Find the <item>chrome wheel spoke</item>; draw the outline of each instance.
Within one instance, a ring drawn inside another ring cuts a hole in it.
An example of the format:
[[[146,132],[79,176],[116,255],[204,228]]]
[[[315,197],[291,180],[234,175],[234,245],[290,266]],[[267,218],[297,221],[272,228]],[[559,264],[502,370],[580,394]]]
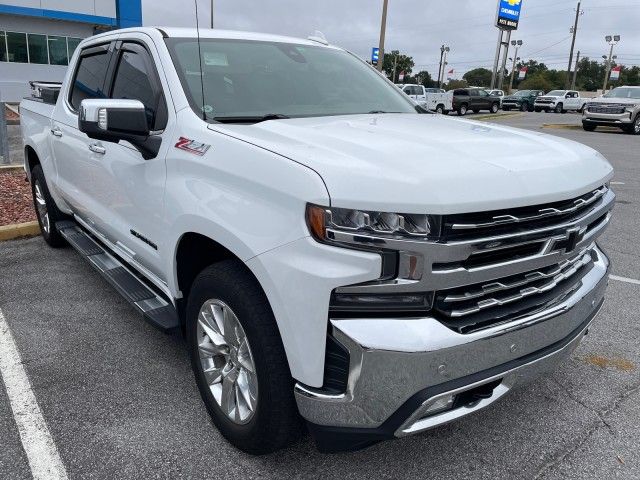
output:
[[[207,300],[199,312],[197,331],[199,357],[205,378],[214,399],[226,416],[234,422],[240,424],[246,423],[252,418],[258,403],[258,385],[255,365],[249,343],[242,325],[231,308],[220,300]]]

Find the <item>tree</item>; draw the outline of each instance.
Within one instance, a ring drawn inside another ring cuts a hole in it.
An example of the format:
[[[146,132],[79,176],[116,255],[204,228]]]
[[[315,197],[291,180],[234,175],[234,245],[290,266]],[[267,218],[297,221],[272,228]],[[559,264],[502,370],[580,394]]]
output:
[[[453,80],[449,81],[445,88],[447,90],[451,90],[459,88],[465,88],[469,86],[469,85],[466,80]]]
[[[467,72],[463,75],[463,79],[470,85],[488,87],[491,83],[492,76],[492,72],[485,68],[477,68]]]
[[[530,76],[524,80],[518,85],[518,89],[523,90],[542,90],[548,92],[553,89],[552,85],[547,78],[547,72],[538,72],[537,74]]]
[[[402,54],[397,49],[389,53],[385,53],[383,63],[383,69],[387,74],[387,75],[394,83],[398,83],[398,77],[401,72],[404,72],[406,76],[410,75],[415,64],[412,57]]]
[[[405,77],[405,83],[413,83],[417,84],[422,85],[426,88],[436,87],[436,81],[434,81],[428,71],[423,70],[419,72],[414,76],[410,77]]]

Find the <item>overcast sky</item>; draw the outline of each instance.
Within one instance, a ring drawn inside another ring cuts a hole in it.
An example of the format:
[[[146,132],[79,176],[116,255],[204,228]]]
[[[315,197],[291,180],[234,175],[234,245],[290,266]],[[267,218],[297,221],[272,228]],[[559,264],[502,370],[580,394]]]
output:
[[[436,77],[441,46],[444,42],[451,47],[449,62],[458,78],[470,69],[480,66],[492,68],[498,31],[493,27],[497,0],[389,0],[386,47],[387,52],[396,49],[413,57],[416,64],[414,72],[424,69]],[[322,31],[330,42],[350,50],[364,58],[370,58],[371,47],[378,45],[382,0],[215,0],[215,28],[254,31],[306,37],[316,30]],[[603,36],[610,34],[621,34],[622,40],[616,48],[620,63],[627,65],[640,65],[640,0],[583,0],[576,46],[583,56],[599,59],[609,51]],[[569,29],[573,24],[577,0],[523,0],[523,11],[519,29],[511,38],[525,41],[518,56],[543,61],[551,68],[566,69],[570,45]],[[161,5],[157,0],[143,0],[143,20],[146,25],[195,26],[194,0],[164,0]],[[201,25],[209,23],[211,0],[198,0]]]

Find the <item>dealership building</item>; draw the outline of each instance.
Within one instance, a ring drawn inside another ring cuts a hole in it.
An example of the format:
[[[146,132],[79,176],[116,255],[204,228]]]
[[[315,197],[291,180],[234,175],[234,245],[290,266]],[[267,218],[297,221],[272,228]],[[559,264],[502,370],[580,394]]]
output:
[[[112,29],[138,26],[142,25],[142,15],[141,0],[16,0],[10,1],[0,0],[0,101],[15,102],[29,93],[28,80],[62,81],[72,54],[81,40],[92,35]]]

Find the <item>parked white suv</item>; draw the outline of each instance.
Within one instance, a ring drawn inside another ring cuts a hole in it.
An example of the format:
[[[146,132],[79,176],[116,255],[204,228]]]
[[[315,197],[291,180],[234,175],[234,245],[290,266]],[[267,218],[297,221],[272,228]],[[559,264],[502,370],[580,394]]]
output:
[[[553,111],[556,113],[565,113],[568,111],[573,111],[582,112],[587,100],[581,97],[578,91],[558,90],[554,90],[546,94],[536,98],[534,104],[534,110],[537,112],[545,111],[546,112]]]
[[[595,243],[608,224],[616,196],[608,187],[613,168],[600,154],[581,144],[532,132],[426,113],[355,54],[317,41],[235,31],[199,30],[172,28],[139,28],[112,31],[84,40],[75,51],[64,82],[53,93],[21,102],[25,163],[43,236],[52,248],[70,244],[156,328],[185,333],[197,386],[216,427],[238,448],[257,454],[275,451],[295,439],[306,425],[323,451],[360,448],[385,439],[415,434],[489,406],[515,387],[567,358],[583,337],[604,301],[610,262]],[[52,89],[41,83],[35,91]]]

